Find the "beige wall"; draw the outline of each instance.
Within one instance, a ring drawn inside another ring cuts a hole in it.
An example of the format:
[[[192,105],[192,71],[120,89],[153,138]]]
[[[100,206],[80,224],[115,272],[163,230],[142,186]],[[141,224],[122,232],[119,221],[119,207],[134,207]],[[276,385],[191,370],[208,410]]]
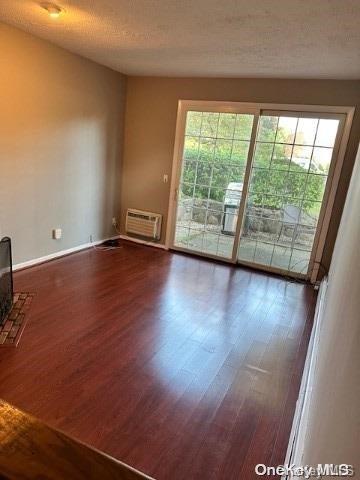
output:
[[[90,234],[94,240],[115,235],[111,223],[112,217],[119,213],[119,172],[122,143],[122,122],[125,91],[125,79],[122,75],[6,25],[0,24],[0,235],[9,235],[13,238],[14,262],[18,263],[89,242]],[[51,238],[51,230],[57,227],[63,228],[63,239],[56,241]]]
[[[308,423],[300,425],[300,429],[307,425],[304,438],[302,465],[316,465],[320,463],[340,464],[345,463],[356,465],[356,472],[353,478],[360,479],[360,411],[360,383],[359,379],[360,359],[360,315],[360,248],[360,148],[346,202],[332,261],[325,300],[318,345],[314,355],[314,376],[311,380],[312,389],[309,393]]]
[[[122,231],[124,231],[124,217],[126,209],[130,207],[149,210],[163,214],[166,222],[170,184],[164,184],[162,178],[164,173],[171,173],[178,99],[219,100],[253,102],[311,104],[360,106],[360,82],[349,81],[252,79],[205,79],[128,77],[127,92],[124,151],[121,202],[122,210]],[[360,116],[357,110],[355,117],[344,165],[328,237],[327,247],[324,253],[323,261],[328,267],[345,196],[355,156],[356,147],[360,134]],[[165,228],[163,228],[161,241],[164,242]]]

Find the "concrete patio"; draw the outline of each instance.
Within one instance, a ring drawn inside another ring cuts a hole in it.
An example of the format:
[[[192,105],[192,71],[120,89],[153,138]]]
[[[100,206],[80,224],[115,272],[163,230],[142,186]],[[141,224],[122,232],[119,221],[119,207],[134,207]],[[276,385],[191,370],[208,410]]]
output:
[[[302,273],[306,273],[311,251],[312,242],[308,235],[299,235],[292,248],[291,237],[284,234],[280,236],[263,232],[250,232],[241,238],[239,253],[239,260],[270,266],[293,272]],[[179,222],[177,227],[175,244],[182,248],[227,258],[231,258],[235,236],[223,234],[217,225],[208,225],[205,230],[204,224],[192,221],[190,222]]]

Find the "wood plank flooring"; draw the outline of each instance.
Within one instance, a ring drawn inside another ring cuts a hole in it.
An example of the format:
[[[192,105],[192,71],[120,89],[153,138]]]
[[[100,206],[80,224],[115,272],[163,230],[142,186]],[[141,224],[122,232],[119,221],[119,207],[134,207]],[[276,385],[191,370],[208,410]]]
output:
[[[106,251],[91,249],[15,274],[15,290],[36,293],[27,325],[18,348],[0,350],[0,397],[72,436],[91,445],[160,480],[208,480],[255,479],[254,467],[258,462],[276,466],[284,460],[313,318],[316,297],[312,287],[288,282],[274,276],[174,253],[124,242],[121,249]]]
[[[0,480],[7,480],[91,480],[152,480],[152,478],[144,475],[123,463],[67,436],[63,433],[49,427],[34,417],[16,408],[0,399]]]

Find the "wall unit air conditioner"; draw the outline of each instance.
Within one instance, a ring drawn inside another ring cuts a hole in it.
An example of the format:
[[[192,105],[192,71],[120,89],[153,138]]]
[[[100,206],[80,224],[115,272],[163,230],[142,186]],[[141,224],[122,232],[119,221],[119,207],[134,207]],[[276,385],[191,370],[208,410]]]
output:
[[[126,217],[126,232],[130,234],[134,234],[139,236],[148,238],[154,240],[160,240],[161,231],[162,215],[154,213],[133,209],[128,209]]]

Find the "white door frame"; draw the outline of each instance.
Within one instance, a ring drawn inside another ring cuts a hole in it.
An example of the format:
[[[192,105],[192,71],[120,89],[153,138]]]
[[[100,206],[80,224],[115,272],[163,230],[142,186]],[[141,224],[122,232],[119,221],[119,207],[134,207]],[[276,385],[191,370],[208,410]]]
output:
[[[174,247],[174,240],[176,224],[177,195],[181,172],[185,132],[186,115],[188,111],[208,111],[212,112],[254,114],[254,121],[244,181],[244,190],[238,212],[238,223],[236,231],[233,253],[231,258],[223,260],[233,264],[237,262],[237,253],[238,243],[241,227],[241,222],[245,207],[249,177],[253,155],[254,140],[259,116],[263,110],[281,113],[298,113],[339,114],[346,115],[342,131],[339,124],[338,136],[335,144],[331,170],[325,192],[311,259],[311,276],[300,274],[296,276],[309,278],[313,284],[316,280],[324,248],[341,171],[348,141],[355,108],[350,106],[333,106],[261,103],[180,100],[178,106],[170,192],[165,245],[167,249],[174,249],[187,252],[190,250]],[[198,255],[218,259],[220,257],[199,252],[193,252]],[[281,270],[274,268],[258,267],[262,269],[277,272]]]

